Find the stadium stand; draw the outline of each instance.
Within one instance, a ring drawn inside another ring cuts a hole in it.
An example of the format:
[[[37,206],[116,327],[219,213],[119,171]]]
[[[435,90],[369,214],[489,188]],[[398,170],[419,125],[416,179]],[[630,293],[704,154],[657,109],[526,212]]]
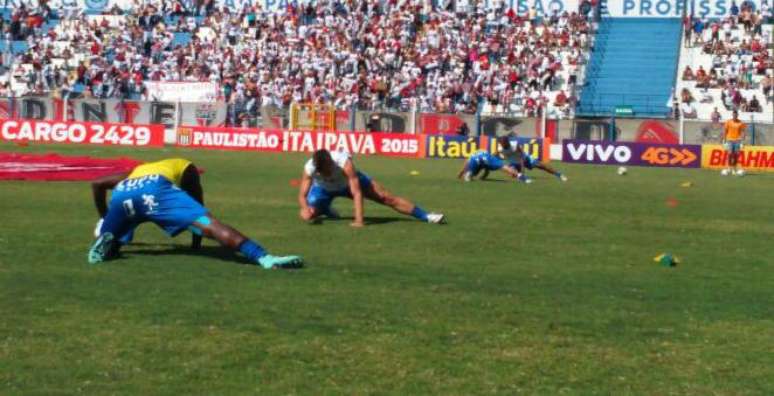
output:
[[[676,99],[685,118],[716,121],[729,118],[733,110],[739,110],[741,119],[774,122],[774,50],[772,46],[772,28],[771,9],[767,6],[754,12],[747,3],[743,3],[735,15],[730,9],[728,17],[712,20],[696,18],[684,20],[685,31],[676,91],[679,95]]]
[[[669,111],[668,105],[674,83],[679,52],[680,20],[673,18],[604,18],[600,24],[594,43],[579,106],[578,113],[585,115],[607,115],[613,112],[616,107],[630,107],[635,117],[663,117],[668,115]]]
[[[573,11],[539,16],[533,8],[521,16],[501,2],[456,2],[456,8],[435,8],[429,0],[383,1],[321,1],[296,9],[292,4],[281,13],[264,12],[258,4],[235,15],[215,9],[205,1],[196,9],[186,9],[183,2],[170,3],[166,9],[153,6],[154,2],[141,2],[129,13],[115,8],[97,15],[90,13],[64,13],[60,17],[49,10],[4,9],[4,22],[27,20],[32,21],[12,35],[13,53],[4,52],[4,92],[16,95],[47,94],[72,98],[77,96],[150,100],[143,88],[143,81],[206,81],[220,83],[223,100],[252,115],[262,106],[286,107],[293,102],[334,104],[338,109],[407,110],[413,107],[421,111],[456,112],[534,116],[544,104],[553,117],[571,116],[576,102],[575,84],[587,60],[592,28],[587,17]]]

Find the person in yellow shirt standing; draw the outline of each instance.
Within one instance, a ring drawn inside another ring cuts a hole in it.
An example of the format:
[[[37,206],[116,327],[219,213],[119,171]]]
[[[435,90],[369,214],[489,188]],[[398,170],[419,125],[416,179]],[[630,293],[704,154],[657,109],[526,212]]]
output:
[[[203,205],[203,190],[200,183],[199,172],[193,163],[184,159],[168,159],[137,166],[132,172],[107,176],[92,183],[94,201],[101,219],[95,231],[96,240],[88,252],[88,263],[95,264],[117,257],[121,246],[131,241],[131,234],[136,227],[145,222],[153,222],[173,237],[186,230],[193,233],[192,248],[199,249],[202,236],[214,239],[227,247],[240,252],[251,261],[266,269],[281,268],[300,268],[304,261],[298,256],[272,256],[261,246],[230,226],[219,221]],[[109,204],[106,203],[106,192],[113,189]]]
[[[746,136],[746,126],[738,117],[738,111],[734,109],[732,119],[726,121],[724,125],[723,145],[728,154],[728,161],[729,167],[721,172],[722,175],[732,174],[733,175],[744,175],[738,163],[738,158],[743,146],[743,142]]]

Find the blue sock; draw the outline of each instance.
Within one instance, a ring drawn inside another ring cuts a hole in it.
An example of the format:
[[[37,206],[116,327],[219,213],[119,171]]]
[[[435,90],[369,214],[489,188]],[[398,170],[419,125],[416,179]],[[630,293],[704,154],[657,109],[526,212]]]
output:
[[[422,221],[426,222],[428,221],[427,214],[423,209],[418,206],[415,205],[414,209],[412,211],[411,216]]]
[[[259,258],[264,256],[268,253],[262,247],[252,240],[246,239],[239,247],[239,251],[250,260],[254,261]]]
[[[560,172],[556,172],[555,176],[560,179],[561,179],[562,174]]]

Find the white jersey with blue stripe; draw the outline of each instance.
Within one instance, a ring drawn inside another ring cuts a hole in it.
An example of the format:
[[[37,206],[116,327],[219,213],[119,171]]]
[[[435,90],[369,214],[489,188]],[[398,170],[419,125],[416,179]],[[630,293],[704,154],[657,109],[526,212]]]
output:
[[[344,168],[347,161],[351,159],[350,153],[342,151],[332,151],[330,154],[335,166],[330,177],[325,178],[318,172],[314,164],[313,159],[309,159],[304,166],[305,173],[311,177],[315,185],[318,185],[327,191],[332,192],[339,191],[348,187],[348,179],[344,172]]]

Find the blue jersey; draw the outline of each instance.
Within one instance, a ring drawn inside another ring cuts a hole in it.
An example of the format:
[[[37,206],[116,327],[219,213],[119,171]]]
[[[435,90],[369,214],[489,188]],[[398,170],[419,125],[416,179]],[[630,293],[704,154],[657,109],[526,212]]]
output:
[[[523,172],[522,165],[521,161],[522,159],[525,168],[532,170],[535,166],[539,164],[539,161],[530,155],[525,152],[520,151],[521,160],[514,160],[510,164],[520,172]]]
[[[467,170],[476,175],[481,169],[494,170],[500,170],[505,164],[502,159],[483,150],[479,150],[470,156],[468,160]]]
[[[154,174],[124,180],[117,184],[112,195],[102,228],[101,233],[110,232],[117,238],[121,238],[141,223],[150,221],[158,225],[170,236],[174,236],[187,229],[200,218],[208,214],[208,210],[186,193],[164,177]]]

